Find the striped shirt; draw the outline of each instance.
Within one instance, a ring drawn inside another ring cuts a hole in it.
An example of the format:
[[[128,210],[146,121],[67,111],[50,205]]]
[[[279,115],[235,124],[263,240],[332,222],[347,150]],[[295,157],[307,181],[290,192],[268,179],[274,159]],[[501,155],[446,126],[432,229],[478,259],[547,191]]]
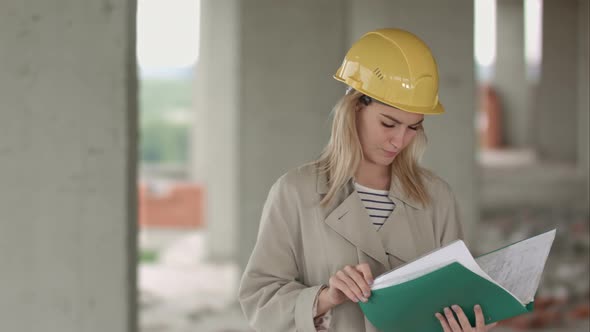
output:
[[[377,231],[381,228],[393,211],[395,207],[395,203],[389,198],[389,191],[372,189],[361,185],[355,182],[354,184],[363,204],[365,207],[369,215],[373,225]]]

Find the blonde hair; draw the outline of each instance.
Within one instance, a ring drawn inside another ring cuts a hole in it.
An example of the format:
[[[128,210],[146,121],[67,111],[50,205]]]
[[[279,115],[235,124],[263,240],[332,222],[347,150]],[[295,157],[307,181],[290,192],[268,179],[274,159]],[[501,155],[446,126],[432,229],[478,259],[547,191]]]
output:
[[[338,193],[354,175],[361,161],[364,157],[356,126],[356,117],[355,112],[360,106],[360,99],[364,94],[350,88],[345,95],[340,99],[333,109],[333,117],[331,137],[327,145],[316,162],[321,172],[327,176],[328,182],[328,193],[322,200],[320,204],[325,205],[331,202]],[[412,142],[396,156],[391,166],[392,175],[391,180],[398,179],[405,194],[424,205],[430,204],[430,198],[423,182],[423,177],[430,173],[419,165],[419,161],[422,156],[426,146],[427,140],[423,127],[421,125]]]

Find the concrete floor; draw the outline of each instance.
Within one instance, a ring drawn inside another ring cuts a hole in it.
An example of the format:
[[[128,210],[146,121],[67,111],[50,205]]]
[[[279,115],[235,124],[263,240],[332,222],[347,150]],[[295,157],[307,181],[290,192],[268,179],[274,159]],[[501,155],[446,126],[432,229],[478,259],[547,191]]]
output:
[[[205,262],[205,235],[201,232],[185,232],[158,231],[145,233],[140,236],[142,247],[157,251],[157,261],[140,264],[138,271],[138,282],[140,297],[140,324],[141,332],[223,331],[229,326],[246,326],[245,321],[240,320],[241,314],[237,316],[231,308],[236,307],[237,283],[239,277],[237,267],[232,264],[212,264]],[[210,318],[216,318],[216,322],[210,322]],[[202,323],[210,328],[201,327]]]

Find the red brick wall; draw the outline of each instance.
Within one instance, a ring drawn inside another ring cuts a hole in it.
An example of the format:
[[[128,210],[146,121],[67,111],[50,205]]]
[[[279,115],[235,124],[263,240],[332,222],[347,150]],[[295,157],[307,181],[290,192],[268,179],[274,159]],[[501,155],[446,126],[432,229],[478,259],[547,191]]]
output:
[[[139,225],[142,227],[185,228],[200,228],[204,226],[204,189],[199,185],[191,183],[181,183],[172,185],[164,194],[151,192],[146,184],[140,183],[138,190],[138,213]]]

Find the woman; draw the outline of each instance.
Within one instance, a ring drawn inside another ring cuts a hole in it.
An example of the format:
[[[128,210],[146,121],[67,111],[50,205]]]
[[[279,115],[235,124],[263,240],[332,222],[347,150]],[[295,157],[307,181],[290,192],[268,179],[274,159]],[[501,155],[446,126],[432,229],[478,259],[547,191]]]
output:
[[[417,164],[427,141],[422,124],[426,115],[443,113],[444,109],[438,101],[438,75],[435,61],[426,45],[410,32],[394,29],[383,29],[367,33],[353,45],[335,75],[336,79],[347,84],[350,88],[335,107],[331,138],[319,160],[291,171],[280,178],[271,188],[262,215],[258,239],[242,278],[239,295],[242,308],[252,327],[259,331],[377,331],[365,318],[357,303],[369,299],[372,278],[463,236],[457,213],[455,198],[447,183]],[[436,314],[445,331],[487,331],[491,326],[484,326],[481,309],[476,309],[477,327],[472,328],[460,308],[456,308],[457,321],[449,308],[444,316]]]

